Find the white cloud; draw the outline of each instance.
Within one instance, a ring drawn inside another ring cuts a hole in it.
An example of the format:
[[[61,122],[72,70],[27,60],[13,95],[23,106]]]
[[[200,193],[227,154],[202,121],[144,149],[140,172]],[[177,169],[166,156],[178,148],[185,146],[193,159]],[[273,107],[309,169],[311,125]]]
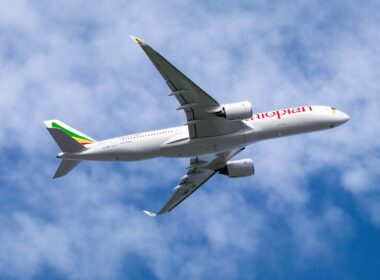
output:
[[[147,266],[158,278],[236,278],[244,259],[253,260],[273,248],[268,236],[283,240],[293,240],[299,259],[334,255],[330,248],[335,241],[351,237],[351,222],[346,213],[337,206],[327,202],[320,213],[311,209],[310,173],[318,173],[330,169],[341,175],[339,182],[365,210],[374,225],[379,225],[380,217],[376,199],[379,193],[378,178],[378,147],[377,110],[380,106],[378,76],[379,59],[376,9],[360,8],[353,2],[324,5],[310,3],[244,4],[218,4],[213,10],[205,3],[195,8],[192,2],[153,3],[149,1],[79,3],[75,1],[45,1],[32,4],[26,1],[1,1],[0,6],[0,30],[5,31],[0,38],[0,146],[5,152],[1,165],[0,185],[4,194],[3,211],[0,215],[0,272],[7,276],[30,279],[46,263],[71,278],[120,278],[124,260],[140,256]],[[52,182],[50,178],[57,163],[53,157],[57,149],[43,128],[42,121],[51,118],[58,118],[98,139],[134,131],[182,124],[185,116],[175,111],[176,101],[165,96],[168,90],[143,52],[128,39],[129,34],[140,36],[149,42],[203,88],[223,103],[244,99],[251,100],[258,111],[309,103],[332,105],[348,112],[353,119],[345,126],[329,131],[257,144],[243,153],[240,157],[254,157],[257,174],[251,179],[232,180],[214,179],[168,216],[151,221],[141,214],[139,209],[151,204],[153,208],[159,208],[184,171],[185,160],[160,159],[126,164],[84,163],[66,177]],[[291,237],[283,237],[273,229],[268,221],[274,218],[282,220]],[[260,196],[263,200],[252,202],[247,198]]]

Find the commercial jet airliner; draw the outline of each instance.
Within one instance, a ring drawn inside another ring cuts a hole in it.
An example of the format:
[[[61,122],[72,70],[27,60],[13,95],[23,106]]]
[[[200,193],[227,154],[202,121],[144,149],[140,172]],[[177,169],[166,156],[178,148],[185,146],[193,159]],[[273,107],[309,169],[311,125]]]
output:
[[[98,141],[57,120],[44,121],[48,130],[62,151],[58,156],[62,161],[53,178],[64,176],[83,160],[104,161],[134,161],[162,157],[178,158],[189,157],[190,161],[186,173],[174,189],[172,195],[163,207],[156,213],[144,211],[149,216],[161,215],[172,210],[201,186],[215,174],[222,174],[232,178],[254,175],[254,165],[252,159],[230,160],[248,145],[263,140],[332,128],[340,125],[350,120],[348,115],[332,107],[309,105],[258,113],[253,113],[251,103],[247,101],[228,104],[221,104],[204,91],[146,43],[135,37],[130,37],[142,48],[164,79],[170,90],[169,96],[174,96],[180,104],[177,110],[183,110],[186,116],[187,122],[181,126],[146,132],[139,133]]]

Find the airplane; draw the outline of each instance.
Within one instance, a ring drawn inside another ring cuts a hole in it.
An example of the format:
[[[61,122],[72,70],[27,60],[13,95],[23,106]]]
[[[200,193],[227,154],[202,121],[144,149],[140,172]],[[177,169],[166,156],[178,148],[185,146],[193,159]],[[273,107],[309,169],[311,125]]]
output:
[[[253,113],[252,104],[248,101],[225,104],[221,104],[203,90],[145,42],[134,36],[130,36],[143,50],[162,76],[170,90],[168,95],[176,98],[179,104],[178,110],[183,110],[186,116],[187,122],[181,126],[146,132],[141,132],[119,137],[98,141],[80,132],[58,120],[49,120],[44,122],[51,135],[61,150],[57,157],[62,160],[53,178],[61,177],[67,174],[83,160],[94,161],[136,161],[160,157],[177,158],[190,158],[186,173],[174,189],[170,198],[158,212],[142,211],[149,216],[162,215],[172,210],[199,188],[214,175],[218,173],[233,178],[254,175],[254,165],[252,159],[230,160],[244,150],[246,146],[259,141],[337,127],[348,121],[350,117],[345,113],[332,107],[311,105],[301,106],[259,113]]]

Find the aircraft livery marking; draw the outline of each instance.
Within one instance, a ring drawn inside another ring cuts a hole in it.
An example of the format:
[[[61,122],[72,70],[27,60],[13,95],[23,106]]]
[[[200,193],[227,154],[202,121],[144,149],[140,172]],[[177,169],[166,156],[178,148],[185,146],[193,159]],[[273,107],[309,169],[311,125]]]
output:
[[[300,113],[308,111],[313,111],[313,110],[312,106],[306,106],[308,107],[303,106],[302,107],[292,108],[274,111],[261,113],[255,115],[250,119],[252,120],[257,119],[261,120],[266,118],[270,118],[277,117],[277,119],[281,119],[283,116],[288,115]]]
[[[62,130],[64,132],[73,138],[78,142],[83,145],[90,144],[94,143],[94,141],[83,136],[77,134],[61,126],[55,122],[52,122],[51,126],[54,128],[58,128]]]

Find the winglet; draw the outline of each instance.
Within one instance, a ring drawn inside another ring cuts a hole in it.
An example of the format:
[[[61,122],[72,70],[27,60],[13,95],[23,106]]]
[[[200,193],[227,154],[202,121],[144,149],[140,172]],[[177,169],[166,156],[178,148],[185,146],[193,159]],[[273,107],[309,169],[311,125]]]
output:
[[[154,217],[158,214],[148,211],[145,210],[142,212],[151,217]]]
[[[136,37],[137,36],[130,35],[129,37],[139,45],[141,46],[141,45],[145,44],[142,40]]]

